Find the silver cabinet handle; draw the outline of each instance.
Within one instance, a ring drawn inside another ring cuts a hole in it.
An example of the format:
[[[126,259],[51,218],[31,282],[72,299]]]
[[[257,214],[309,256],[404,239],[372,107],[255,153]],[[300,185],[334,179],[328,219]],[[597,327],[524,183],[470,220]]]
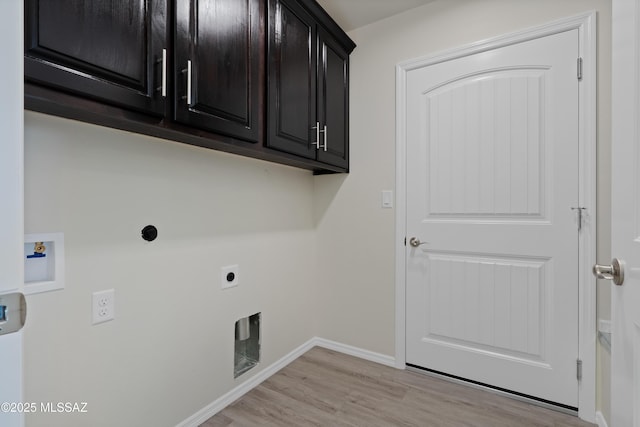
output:
[[[166,98],[167,84],[167,51],[168,50],[164,49],[162,51],[162,78],[161,95]]]
[[[324,143],[323,148],[326,153],[327,149],[327,127],[328,126],[324,125],[323,135],[324,139]]]
[[[599,279],[612,280],[614,284],[619,286],[624,283],[624,262],[614,258],[611,263],[611,265],[599,265],[597,264],[593,266],[593,274]]]
[[[188,59],[187,64],[187,102],[188,106],[192,106],[192,61]]]
[[[319,122],[316,122],[316,126],[312,128],[315,129],[316,129],[316,140],[314,143],[314,144],[316,147],[316,149],[319,149],[320,145],[320,126]]]
[[[317,150],[321,148],[320,141],[320,133],[323,132],[320,128],[320,123],[318,122],[316,122],[316,126],[315,126],[311,128],[316,130],[316,139],[313,143]]]
[[[418,247],[425,244],[428,244],[428,242],[421,242],[418,238],[414,237],[411,237],[409,241],[409,244],[413,247]]]
[[[315,126],[311,128],[316,130],[316,141],[312,143],[316,148],[318,151],[321,147],[322,148],[326,151],[327,151],[327,127],[325,124],[322,130],[320,128],[320,123],[316,121],[316,126]],[[320,143],[320,133],[323,133],[324,139],[324,143],[322,146]]]

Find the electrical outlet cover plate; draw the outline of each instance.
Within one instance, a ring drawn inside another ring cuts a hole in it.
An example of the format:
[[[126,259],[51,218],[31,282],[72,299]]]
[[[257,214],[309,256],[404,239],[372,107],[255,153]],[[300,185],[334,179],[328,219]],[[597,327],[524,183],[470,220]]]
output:
[[[232,265],[221,268],[221,285],[222,289],[234,287],[239,284],[239,267],[236,263],[236,265]]]
[[[93,324],[97,324],[112,320],[115,318],[115,293],[114,289],[104,291],[94,292],[92,296],[92,314]]]

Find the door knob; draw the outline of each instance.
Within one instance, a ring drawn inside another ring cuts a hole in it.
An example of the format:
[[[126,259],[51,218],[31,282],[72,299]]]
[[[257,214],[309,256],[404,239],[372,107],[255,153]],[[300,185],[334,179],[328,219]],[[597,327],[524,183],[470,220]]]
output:
[[[0,294],[0,335],[10,334],[19,331],[24,326],[26,319],[26,312],[27,310],[25,296],[21,293],[13,293],[9,294]]]
[[[421,242],[418,238],[414,237],[411,237],[409,241],[409,244],[413,247],[418,247],[421,245],[427,244],[429,242]]]
[[[623,284],[624,280],[624,262],[614,258],[611,263],[611,265],[599,265],[597,264],[593,266],[593,274],[599,279],[611,280],[618,286]]]

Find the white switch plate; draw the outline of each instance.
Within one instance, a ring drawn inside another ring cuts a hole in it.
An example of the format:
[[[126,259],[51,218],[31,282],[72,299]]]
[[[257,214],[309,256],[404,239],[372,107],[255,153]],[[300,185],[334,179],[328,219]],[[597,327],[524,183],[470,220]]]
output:
[[[382,208],[392,208],[393,206],[393,192],[390,190],[383,190],[382,193]]]
[[[92,317],[94,325],[108,321],[113,320],[115,316],[115,293],[114,289],[104,291],[94,292],[92,296]]]
[[[221,272],[221,285],[222,289],[225,289],[233,287],[238,286],[239,282],[239,267],[236,263],[236,265],[232,265],[224,267],[222,267]]]

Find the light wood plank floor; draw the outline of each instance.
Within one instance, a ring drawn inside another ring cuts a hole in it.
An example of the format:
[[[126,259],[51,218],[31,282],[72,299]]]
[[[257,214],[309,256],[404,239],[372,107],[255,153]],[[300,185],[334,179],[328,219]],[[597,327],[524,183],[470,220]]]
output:
[[[249,426],[423,426],[446,427],[452,426],[513,427],[539,426],[570,427],[594,426],[574,417],[483,391],[416,373],[394,369],[317,347],[302,356],[206,422],[200,427]]]

